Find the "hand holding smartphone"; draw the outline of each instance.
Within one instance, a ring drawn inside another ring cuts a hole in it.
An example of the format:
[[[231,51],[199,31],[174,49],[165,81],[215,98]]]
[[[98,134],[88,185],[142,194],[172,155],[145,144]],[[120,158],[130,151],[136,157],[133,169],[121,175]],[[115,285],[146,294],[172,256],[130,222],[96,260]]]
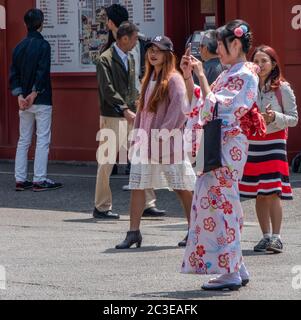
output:
[[[189,43],[187,47],[187,49],[185,53],[186,56],[191,56],[191,43]]]

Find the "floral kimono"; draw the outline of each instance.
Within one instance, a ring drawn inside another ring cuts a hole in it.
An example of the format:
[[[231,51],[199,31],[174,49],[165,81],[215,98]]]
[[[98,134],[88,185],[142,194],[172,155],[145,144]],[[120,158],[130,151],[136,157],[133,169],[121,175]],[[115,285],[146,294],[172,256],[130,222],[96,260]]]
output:
[[[248,153],[248,140],[242,125],[246,123],[246,114],[258,113],[254,105],[257,99],[258,81],[258,67],[252,63],[238,63],[227,71],[223,72],[212,86],[212,92],[203,100],[199,93],[199,88],[196,86],[192,106],[195,117],[199,119],[199,125],[193,123],[194,127],[202,126],[212,119],[215,105],[218,101],[219,118],[223,119],[222,130],[222,168],[200,175],[197,180],[192,206],[190,230],[182,267],[182,273],[204,274],[225,274],[239,271],[242,262],[241,237],[241,232],[243,224],[243,214],[240,201],[238,183],[242,176]],[[258,123],[259,128],[262,123]]]

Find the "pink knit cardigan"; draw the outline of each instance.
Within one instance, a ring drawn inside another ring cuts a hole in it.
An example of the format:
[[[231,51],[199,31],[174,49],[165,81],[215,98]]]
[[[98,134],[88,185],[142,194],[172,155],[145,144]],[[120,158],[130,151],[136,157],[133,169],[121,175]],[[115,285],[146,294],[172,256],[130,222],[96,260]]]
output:
[[[168,97],[163,101],[158,104],[157,111],[152,120],[151,125],[151,129],[166,129],[170,131],[174,129],[181,129],[183,132],[185,125],[187,119],[184,113],[185,110],[189,109],[189,101],[188,101],[186,88],[182,76],[178,72],[174,72],[171,76],[168,83]],[[171,163],[174,163],[175,153],[173,139],[171,139],[169,144],[170,150],[171,159]],[[135,130],[140,128],[141,117],[141,113],[142,112],[138,111],[136,117],[134,126]],[[152,137],[153,136],[149,135],[148,140],[149,157],[152,158],[151,143]],[[183,147],[182,150],[175,150],[183,155]],[[162,154],[160,151],[160,162],[162,159]],[[159,142],[162,144],[162,141]]]

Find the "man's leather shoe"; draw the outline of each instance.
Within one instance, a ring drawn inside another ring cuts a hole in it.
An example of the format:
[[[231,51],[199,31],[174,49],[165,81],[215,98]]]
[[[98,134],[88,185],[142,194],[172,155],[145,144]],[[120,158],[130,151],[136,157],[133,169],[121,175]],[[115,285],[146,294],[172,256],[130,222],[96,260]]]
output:
[[[116,220],[120,219],[120,216],[118,214],[114,213],[113,214],[111,210],[102,212],[100,211],[96,208],[95,208],[93,212],[93,217],[97,219],[111,219]]]
[[[163,210],[160,210],[155,207],[153,207],[151,208],[145,209],[143,213],[143,217],[158,217],[165,216],[165,212],[167,211]]]

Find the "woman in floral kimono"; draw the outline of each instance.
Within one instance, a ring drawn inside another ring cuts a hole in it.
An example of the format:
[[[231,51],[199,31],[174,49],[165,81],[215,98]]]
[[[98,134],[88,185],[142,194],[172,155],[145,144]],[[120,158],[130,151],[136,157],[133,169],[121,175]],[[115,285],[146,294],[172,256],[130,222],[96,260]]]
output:
[[[196,185],[192,207],[190,229],[181,273],[196,274],[219,274],[220,276],[211,280],[201,287],[205,290],[236,290],[249,282],[249,274],[243,262],[241,244],[241,232],[243,224],[243,214],[240,201],[238,183],[242,176],[248,153],[248,140],[246,135],[254,128],[265,130],[264,122],[255,104],[257,98],[258,78],[258,67],[252,63],[248,63],[246,56],[251,46],[252,38],[249,25],[241,20],[235,20],[217,30],[218,46],[217,51],[222,64],[229,66],[229,70],[222,73],[210,88],[205,76],[202,63],[191,56],[184,56],[181,64],[189,97],[192,103],[191,109],[197,111],[195,115],[199,120],[201,126],[212,120],[213,112],[216,102],[218,102],[219,117],[223,119],[222,130],[222,161],[223,167],[199,176]],[[194,85],[192,78],[192,69],[200,79],[200,89]]]

